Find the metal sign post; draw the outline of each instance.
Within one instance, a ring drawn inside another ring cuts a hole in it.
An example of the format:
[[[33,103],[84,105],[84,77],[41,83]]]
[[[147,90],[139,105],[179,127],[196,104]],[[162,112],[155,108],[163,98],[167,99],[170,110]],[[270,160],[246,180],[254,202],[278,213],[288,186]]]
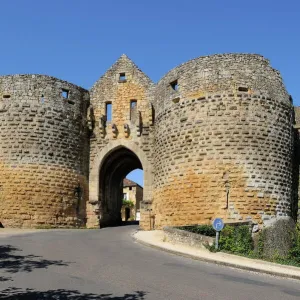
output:
[[[219,246],[219,240],[220,232],[224,227],[224,223],[222,219],[220,218],[216,218],[215,220],[214,218],[213,224],[213,228],[214,228],[216,232],[215,249],[217,250]]]
[[[216,231],[216,236],[215,245],[215,249],[218,250],[219,243],[219,239],[220,233],[219,231]]]

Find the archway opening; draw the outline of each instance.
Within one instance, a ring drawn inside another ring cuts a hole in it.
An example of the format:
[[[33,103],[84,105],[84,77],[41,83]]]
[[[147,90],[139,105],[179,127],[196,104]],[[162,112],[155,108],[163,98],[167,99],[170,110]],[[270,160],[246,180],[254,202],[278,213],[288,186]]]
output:
[[[138,224],[140,220],[140,214],[141,202],[143,199],[143,170],[139,169],[135,169],[125,176],[127,177],[123,179],[123,203],[121,211],[121,216],[123,224],[126,222],[125,224]]]
[[[101,213],[100,218],[100,227],[115,226],[137,222],[139,218],[140,203],[143,198],[142,186],[134,181],[129,179],[134,177],[130,176],[126,180],[126,176],[134,170],[138,169],[143,170],[142,164],[136,154],[132,151],[125,147],[120,147],[108,154],[101,165],[100,169],[99,184],[99,191],[100,209]]]

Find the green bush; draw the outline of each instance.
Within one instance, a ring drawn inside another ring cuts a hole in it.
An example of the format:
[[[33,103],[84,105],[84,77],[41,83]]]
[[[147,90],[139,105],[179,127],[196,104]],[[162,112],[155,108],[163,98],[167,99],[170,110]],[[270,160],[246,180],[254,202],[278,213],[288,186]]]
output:
[[[300,262],[300,224],[297,224],[296,229],[296,233],[294,237],[293,238],[293,244],[291,249],[290,250],[289,255],[289,259],[291,259],[297,263],[299,264]]]
[[[179,229],[195,233],[207,236],[214,237],[216,234],[216,232],[211,225],[196,225],[192,226],[186,226],[176,227]]]
[[[219,246],[219,250],[221,250],[237,254],[248,255],[252,253],[254,247],[253,244],[251,233],[249,226],[245,225],[237,226],[228,226],[228,225],[221,231],[220,235]]]
[[[129,200],[123,200],[123,206],[128,207],[133,207],[134,205],[133,201]]]
[[[211,245],[208,244],[204,246],[211,252],[222,251],[237,254],[253,258],[265,259],[266,260],[282,264],[295,266],[300,267],[300,224],[297,224],[296,229],[296,233],[293,237],[293,244],[291,249],[290,249],[288,258],[283,258],[275,256],[272,258],[267,258],[263,255],[265,244],[265,232],[263,229],[259,234],[257,244],[257,248],[254,252],[254,245],[250,228],[246,225],[236,226],[232,226],[226,225],[220,233],[219,245],[219,249],[215,251],[215,244]],[[197,225],[195,226],[188,226],[176,227],[179,229],[208,236],[214,237],[216,233],[212,226],[208,225]]]

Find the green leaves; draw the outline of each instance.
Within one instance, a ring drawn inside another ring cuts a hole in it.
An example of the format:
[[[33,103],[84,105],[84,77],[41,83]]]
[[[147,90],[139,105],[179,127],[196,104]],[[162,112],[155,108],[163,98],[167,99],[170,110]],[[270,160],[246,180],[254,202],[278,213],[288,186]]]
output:
[[[249,226],[245,225],[237,226],[229,226],[227,225],[221,232],[220,236],[219,245],[219,249],[225,251],[231,252],[233,253],[247,255],[251,254],[252,251],[254,247]]]
[[[211,225],[195,225],[193,226],[186,226],[176,227],[179,229],[184,230],[195,233],[207,236],[214,237],[216,234],[216,232]]]
[[[296,227],[296,233],[294,237],[293,238],[293,245],[291,249],[289,254],[289,258],[293,260],[298,264],[300,263],[300,224],[298,223]]]
[[[130,200],[123,200],[123,204],[121,204],[125,207],[134,207],[134,202]]]

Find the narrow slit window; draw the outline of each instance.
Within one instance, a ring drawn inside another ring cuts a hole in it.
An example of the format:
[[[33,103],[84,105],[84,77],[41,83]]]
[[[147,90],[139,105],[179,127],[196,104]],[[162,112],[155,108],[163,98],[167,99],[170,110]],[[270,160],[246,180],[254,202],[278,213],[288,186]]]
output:
[[[64,99],[68,99],[69,97],[69,90],[65,89],[62,89],[62,96]]]
[[[133,109],[137,106],[137,100],[131,100],[130,103],[130,108]]]
[[[176,80],[170,83],[170,84],[173,90],[177,91],[178,89],[178,81]]]
[[[155,109],[153,105],[151,105],[152,117],[152,124],[154,124],[155,120]]]
[[[119,81],[126,81],[126,73],[122,72],[124,73],[120,73],[119,76]]]
[[[111,120],[112,122],[112,103],[106,103],[106,120],[110,122]]]
[[[238,91],[247,92],[250,90],[246,87],[240,87],[239,86]]]
[[[9,99],[11,96],[7,94],[5,95],[3,95],[3,99]]]
[[[132,114],[133,110],[137,107],[137,100],[131,100],[130,103],[130,120],[132,118]]]

